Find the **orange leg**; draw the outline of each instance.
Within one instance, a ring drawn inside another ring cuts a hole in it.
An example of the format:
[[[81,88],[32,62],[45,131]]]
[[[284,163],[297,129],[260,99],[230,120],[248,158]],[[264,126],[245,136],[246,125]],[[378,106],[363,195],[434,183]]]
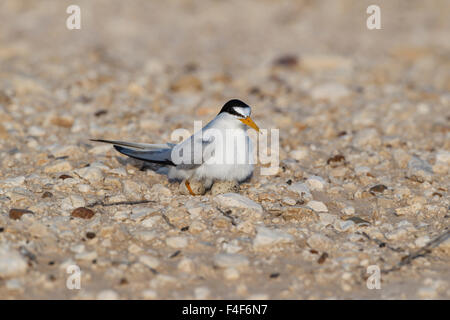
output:
[[[188,180],[186,180],[185,183],[185,185],[191,195],[193,196],[197,195],[192,191],[190,184]]]

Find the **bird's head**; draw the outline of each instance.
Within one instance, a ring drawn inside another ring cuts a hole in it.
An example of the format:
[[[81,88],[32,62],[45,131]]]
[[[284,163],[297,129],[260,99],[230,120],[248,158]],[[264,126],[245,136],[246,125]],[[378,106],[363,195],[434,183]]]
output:
[[[240,121],[246,125],[250,127],[259,132],[259,128],[251,118],[251,110],[250,106],[241,101],[237,99],[234,99],[227,102],[222,108],[219,113],[219,115],[224,113],[228,116]]]

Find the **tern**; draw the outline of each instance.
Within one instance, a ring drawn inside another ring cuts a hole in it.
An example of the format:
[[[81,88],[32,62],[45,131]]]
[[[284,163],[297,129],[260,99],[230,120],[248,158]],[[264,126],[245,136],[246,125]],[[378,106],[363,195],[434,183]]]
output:
[[[226,102],[216,117],[201,129],[188,138],[178,144],[169,143],[161,144],[150,144],[98,139],[90,139],[93,141],[113,144],[114,148],[121,153],[132,158],[169,167],[168,176],[169,180],[184,180],[187,189],[191,195],[195,195],[190,185],[190,181],[194,180],[202,182],[206,189],[210,188],[215,181],[232,181],[240,183],[250,178],[253,173],[253,149],[252,142],[247,133],[249,127],[259,132],[259,128],[251,118],[251,107],[237,98]]]

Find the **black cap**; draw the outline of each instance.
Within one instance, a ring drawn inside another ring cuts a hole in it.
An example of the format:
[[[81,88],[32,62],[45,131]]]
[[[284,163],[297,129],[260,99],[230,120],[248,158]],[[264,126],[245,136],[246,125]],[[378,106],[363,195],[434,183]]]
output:
[[[225,112],[234,115],[242,117],[244,117],[243,115],[237,112],[234,108],[234,107],[249,108],[251,107],[248,105],[240,100],[236,99],[232,99],[226,103],[225,104],[220,111],[219,114]]]

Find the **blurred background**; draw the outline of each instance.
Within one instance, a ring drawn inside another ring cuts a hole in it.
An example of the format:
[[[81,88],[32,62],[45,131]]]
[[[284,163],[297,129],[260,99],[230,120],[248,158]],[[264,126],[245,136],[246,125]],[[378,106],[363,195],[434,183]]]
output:
[[[376,236],[390,231],[393,247],[414,248],[446,230],[450,138],[450,0],[244,0],[184,0],[162,1],[136,0],[0,0],[0,227],[5,226],[4,239],[13,245],[26,242],[40,259],[52,260],[55,266],[75,256],[71,249],[89,229],[81,222],[69,219],[70,209],[107,196],[113,199],[136,200],[159,193],[153,186],[167,186],[170,197],[157,205],[182,217],[179,228],[190,220],[177,184],[169,184],[165,177],[138,170],[108,146],[93,144],[89,137],[153,143],[170,141],[171,130],[181,127],[193,130],[193,120],[210,121],[228,99],[239,98],[252,106],[252,117],[261,128],[280,128],[280,171],[276,176],[256,176],[240,192],[251,199],[264,204],[266,210],[278,210],[280,197],[293,196],[288,186],[315,174],[330,182],[330,192],[320,192],[317,199],[326,203],[333,215],[349,204],[356,207],[357,216],[370,221],[379,211],[383,224],[372,226]],[[389,299],[402,297],[425,298],[448,297],[448,250],[410,273],[394,272],[383,280],[383,290],[366,291],[359,261],[373,259],[388,268],[404,258],[404,252],[389,252],[374,242],[358,240],[348,244],[346,232],[337,233],[300,215],[283,206],[283,218],[266,222],[295,233],[299,243],[315,232],[330,231],[328,241],[337,245],[321,269],[311,255],[304,243],[294,251],[253,253],[250,241],[242,241],[229,225],[215,225],[209,214],[203,217],[206,241],[218,244],[205,246],[193,232],[189,256],[201,267],[193,266],[187,282],[170,247],[163,243],[169,227],[163,222],[150,227],[158,241],[155,249],[162,262],[161,275],[174,277],[184,288],[165,286],[142,296],[153,298],[192,298],[191,289],[198,285],[197,279],[206,277],[205,284],[211,288],[211,297],[246,298],[253,292],[267,292],[268,298],[380,297]],[[85,260],[82,273],[90,274],[88,297],[115,282],[122,297],[141,297],[150,274],[134,263],[140,253],[117,228],[140,228],[140,222],[116,220],[115,208],[109,207],[94,219],[98,237],[84,244],[97,255],[96,263]],[[11,290],[0,288],[0,297],[69,297],[70,293],[64,287],[66,272],[41,262],[35,270],[22,263],[23,284],[9,283]],[[222,239],[239,242],[252,264],[238,281],[247,283],[249,290],[238,289],[213,268],[211,257],[221,250]],[[87,186],[79,179],[65,179],[77,170],[95,164],[107,172]],[[25,219],[14,221],[7,216],[10,208],[29,208],[42,226],[28,231]],[[81,30],[66,29],[67,6],[75,4],[81,7]],[[366,8],[373,3],[381,7],[381,30],[368,30]],[[377,184],[396,192],[392,199],[373,198],[366,190]],[[421,165],[422,184],[406,178],[411,158]],[[412,214],[401,217],[391,214],[396,207],[428,207],[424,214]],[[351,270],[356,279],[353,288],[343,280]],[[417,233],[404,228],[405,218],[418,227]],[[276,271],[283,275],[277,280],[261,277]],[[122,286],[122,270],[131,285]],[[45,199],[42,191],[51,191],[55,196]],[[146,249],[154,245],[134,239]],[[48,236],[45,225],[51,225],[52,238]],[[9,267],[11,258],[6,256],[4,266]],[[426,286],[422,292],[414,290],[421,284]],[[266,269],[266,260],[275,262]],[[15,296],[10,293],[20,287]]]

